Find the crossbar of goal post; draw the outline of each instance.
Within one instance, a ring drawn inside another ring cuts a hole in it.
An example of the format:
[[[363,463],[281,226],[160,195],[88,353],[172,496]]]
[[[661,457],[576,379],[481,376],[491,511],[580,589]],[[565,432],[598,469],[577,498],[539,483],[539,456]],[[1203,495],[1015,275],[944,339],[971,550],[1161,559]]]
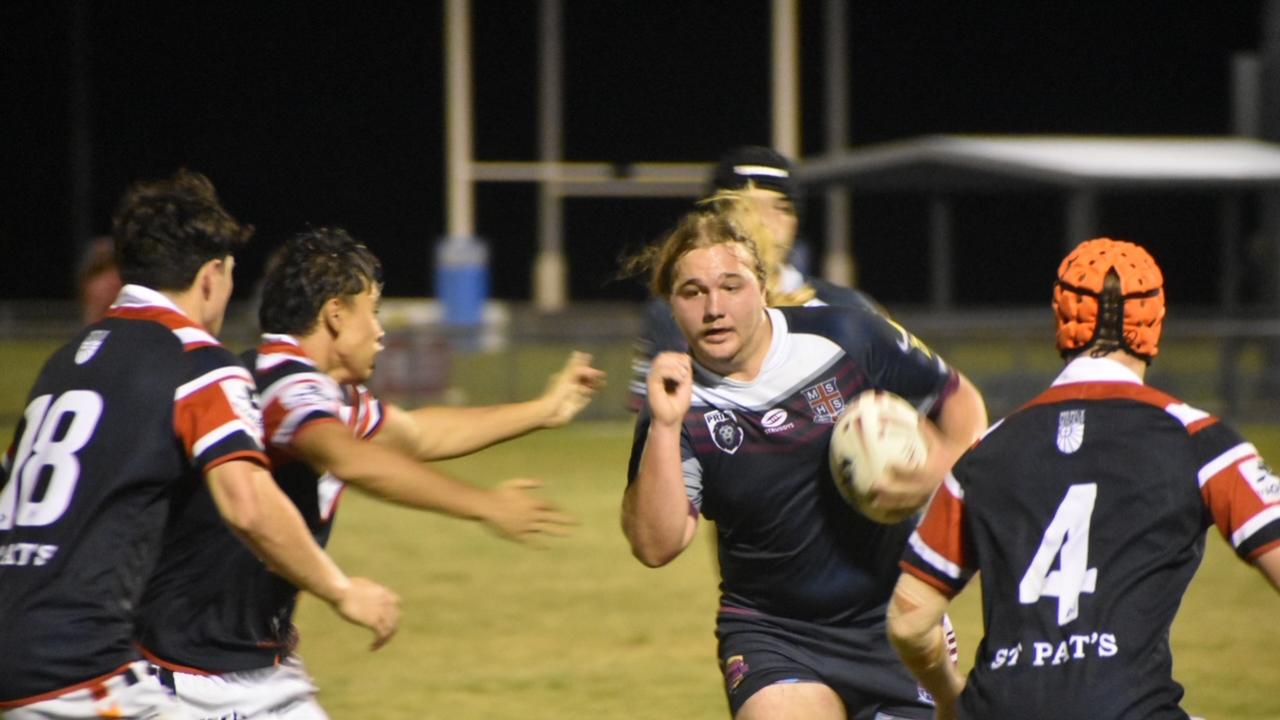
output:
[[[529,161],[479,161],[470,163],[471,179],[477,182],[533,182],[540,186],[540,206],[554,208],[552,212],[542,211],[539,223],[539,253],[535,264],[534,303],[540,311],[555,311],[563,308],[567,300],[565,249],[560,242],[547,243],[548,239],[558,240],[563,237],[563,219],[559,210],[562,199],[572,197],[621,198],[697,197],[704,189],[711,166],[706,163],[653,163],[615,164],[599,162]]]
[[[541,311],[560,311],[567,301],[567,275],[563,248],[561,200],[566,197],[695,197],[702,190],[710,165],[703,163],[639,163],[632,165],[561,161],[562,45],[562,0],[540,0],[539,162],[475,162],[472,127],[470,0],[446,0],[445,8],[447,236],[474,237],[474,183],[479,181],[536,182],[539,188],[539,251],[534,273],[534,305]],[[773,70],[772,75],[773,145],[784,154],[799,158],[798,0],[771,0]]]
[[[556,187],[560,197],[695,197],[704,190],[712,165],[708,163],[652,163],[618,164],[600,162],[478,161],[471,163],[471,178],[475,181],[506,182],[532,182],[543,183]]]

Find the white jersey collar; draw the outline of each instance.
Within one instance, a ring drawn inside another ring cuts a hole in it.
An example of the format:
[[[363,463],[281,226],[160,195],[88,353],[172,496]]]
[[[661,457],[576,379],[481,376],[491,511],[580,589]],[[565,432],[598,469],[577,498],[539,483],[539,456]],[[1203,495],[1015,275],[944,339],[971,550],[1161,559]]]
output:
[[[171,310],[189,318],[189,316],[170,299],[158,291],[138,284],[124,284],[111,307],[135,307],[158,306]]]
[[[300,348],[300,344],[294,336],[288,334],[278,333],[262,333],[260,339],[260,344],[271,343],[279,343],[291,345]]]
[[[766,307],[768,318],[772,326],[771,344],[761,367],[761,373],[771,370],[786,362],[787,356],[786,350],[790,335],[786,318],[779,309]]]
[[[1134,372],[1120,363],[1106,358],[1097,358],[1082,356],[1070,361],[1053,383],[1053,386],[1075,383],[1090,382],[1124,382],[1138,384],[1142,384],[1142,379]]]

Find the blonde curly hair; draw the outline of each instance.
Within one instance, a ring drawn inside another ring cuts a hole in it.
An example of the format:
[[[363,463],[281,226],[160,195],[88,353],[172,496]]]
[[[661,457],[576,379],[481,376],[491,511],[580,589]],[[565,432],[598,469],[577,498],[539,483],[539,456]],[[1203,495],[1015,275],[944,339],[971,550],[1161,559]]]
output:
[[[750,201],[737,192],[722,190],[698,202],[695,209],[686,214],[662,240],[645,248],[625,262],[625,269],[630,274],[648,274],[650,291],[656,296],[669,298],[674,288],[675,268],[680,259],[692,250],[727,243],[737,243],[747,250],[754,274],[766,292],[768,305],[803,305],[814,297],[814,290],[807,286],[787,293],[781,290],[781,267],[786,262],[785,249],[780,246]]]

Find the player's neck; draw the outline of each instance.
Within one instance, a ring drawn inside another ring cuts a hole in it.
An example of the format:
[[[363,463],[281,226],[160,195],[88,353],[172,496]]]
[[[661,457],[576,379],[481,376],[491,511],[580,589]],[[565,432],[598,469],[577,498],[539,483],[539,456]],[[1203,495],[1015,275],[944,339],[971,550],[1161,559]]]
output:
[[[216,337],[221,329],[221,317],[211,311],[208,300],[194,284],[191,288],[181,291],[156,290],[162,295],[172,302],[185,316]]]
[[[322,328],[303,336],[293,336],[304,353],[315,363],[318,370],[327,375],[336,364],[336,355],[332,336]]]
[[[1100,357],[1120,364],[1134,373],[1141,380],[1145,381],[1145,373],[1147,369],[1147,363],[1131,354],[1123,350],[1117,350],[1101,356]]]

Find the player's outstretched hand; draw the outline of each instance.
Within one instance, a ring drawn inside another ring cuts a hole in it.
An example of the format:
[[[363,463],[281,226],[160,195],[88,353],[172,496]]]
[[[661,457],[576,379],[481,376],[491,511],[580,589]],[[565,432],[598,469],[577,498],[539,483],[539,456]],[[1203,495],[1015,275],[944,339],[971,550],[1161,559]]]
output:
[[[377,650],[388,642],[397,630],[400,616],[400,599],[395,592],[369,579],[358,577],[351,577],[349,586],[334,605],[338,613],[347,621],[369,628],[376,636],[370,650]]]
[[[574,350],[570,354],[564,367],[550,378],[548,385],[542,396],[542,401],[548,405],[548,414],[543,427],[559,427],[568,423],[583,409],[590,403],[598,389],[605,384],[606,372],[591,366],[592,355]]]
[[[681,423],[691,404],[693,375],[691,358],[687,353],[663,352],[654,357],[647,380],[647,397],[653,422],[662,425],[672,426]]]
[[[573,517],[561,511],[553,504],[535,495],[533,491],[542,486],[538,480],[517,478],[502,483],[491,491],[492,499],[490,510],[484,519],[485,524],[500,536],[510,540],[534,547],[542,547],[541,535],[568,536],[570,526],[577,524]]]

